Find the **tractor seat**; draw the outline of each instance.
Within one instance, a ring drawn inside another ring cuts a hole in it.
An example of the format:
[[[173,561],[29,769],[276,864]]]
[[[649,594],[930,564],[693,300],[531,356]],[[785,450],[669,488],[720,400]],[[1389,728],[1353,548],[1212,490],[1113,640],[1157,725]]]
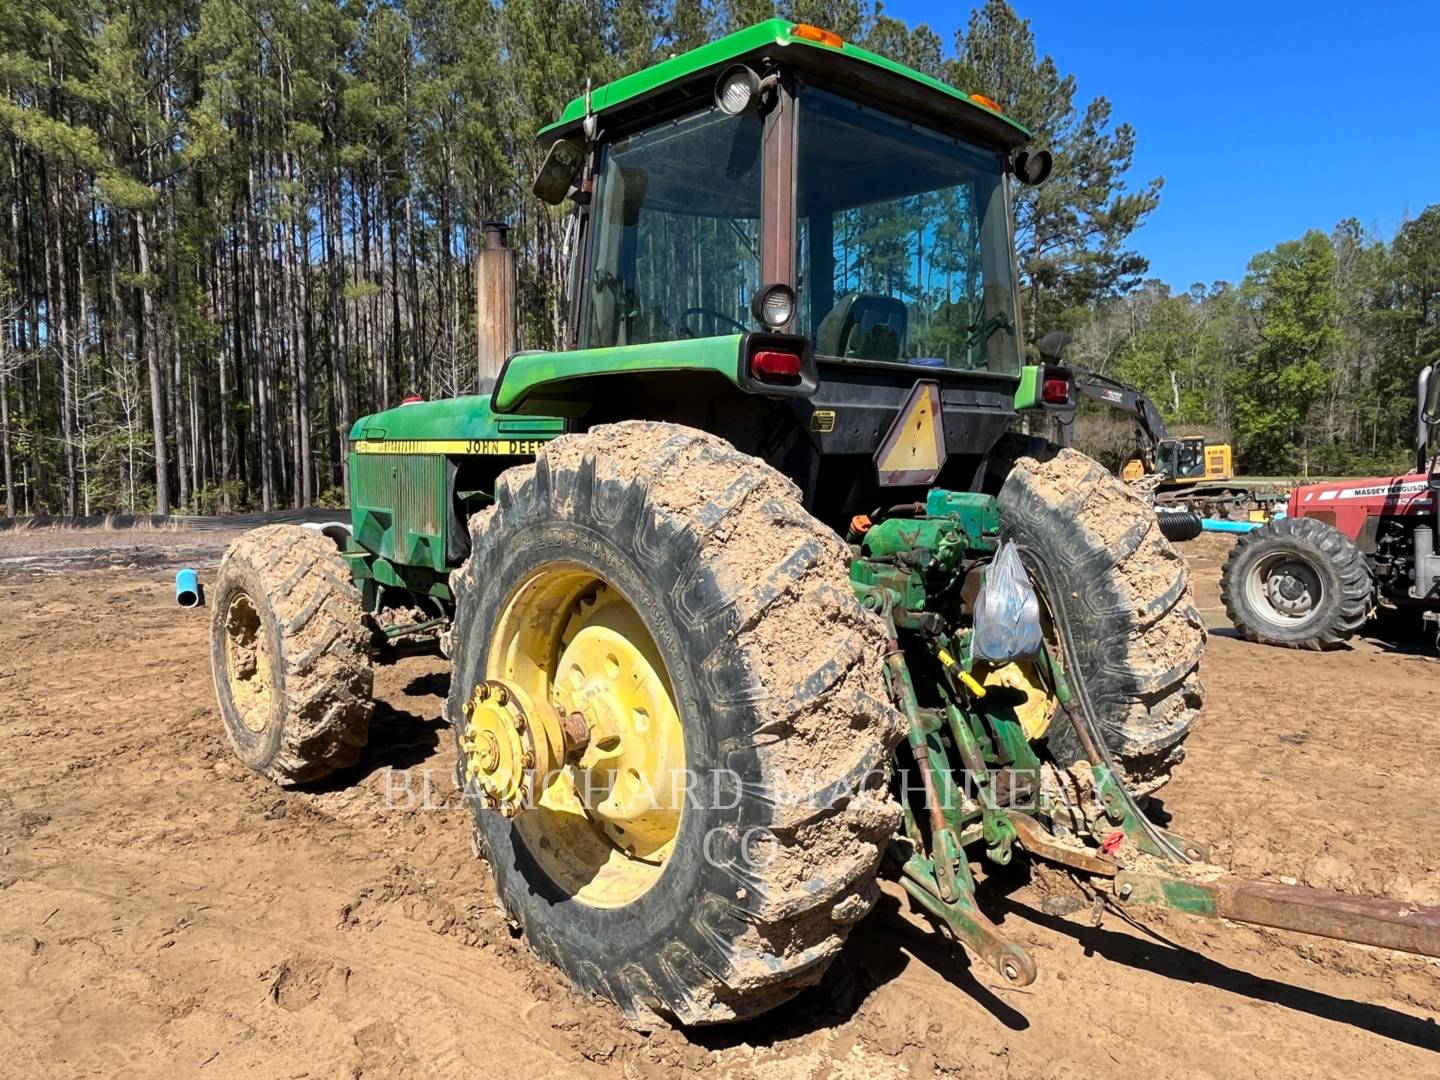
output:
[[[901,300],[877,294],[849,293],[842,297],[820,322],[815,337],[816,355],[833,357],[895,362],[903,357],[908,321],[908,310]]]

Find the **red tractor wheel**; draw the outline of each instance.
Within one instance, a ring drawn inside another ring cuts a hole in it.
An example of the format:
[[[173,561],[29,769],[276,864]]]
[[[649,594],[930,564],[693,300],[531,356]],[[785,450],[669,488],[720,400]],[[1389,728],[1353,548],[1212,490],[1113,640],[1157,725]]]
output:
[[[1373,607],[1373,580],[1365,557],[1350,539],[1330,524],[1311,518],[1278,519],[1241,536],[1227,557],[1221,578],[1221,595],[1228,617],[1248,640],[1285,647],[1319,649],[1334,647],[1344,642],[1365,624]]]

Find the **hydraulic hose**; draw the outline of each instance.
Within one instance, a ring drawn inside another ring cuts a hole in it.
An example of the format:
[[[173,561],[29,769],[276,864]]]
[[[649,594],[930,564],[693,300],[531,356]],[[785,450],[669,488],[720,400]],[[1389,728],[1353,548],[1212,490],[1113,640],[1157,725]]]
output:
[[[1148,818],[1124,783],[1123,775],[1108,748],[1093,714],[1093,709],[1082,684],[1077,688],[1070,688],[1068,704],[1064,704],[1063,711],[1071,723],[1091,765],[1104,764],[1111,775],[1129,811],[1158,849],[1176,862],[1187,863],[1193,861],[1174,845],[1163,831]],[[1046,580],[1045,567],[1038,565],[1032,570],[1028,565],[1027,572],[1042,579],[1041,601],[1050,609],[1051,625],[1058,628],[1066,626],[1065,593]],[[1062,635],[1059,643],[1066,662],[1073,665],[1075,661],[1069,653],[1068,644]],[[1057,687],[1064,673],[1056,671]]]

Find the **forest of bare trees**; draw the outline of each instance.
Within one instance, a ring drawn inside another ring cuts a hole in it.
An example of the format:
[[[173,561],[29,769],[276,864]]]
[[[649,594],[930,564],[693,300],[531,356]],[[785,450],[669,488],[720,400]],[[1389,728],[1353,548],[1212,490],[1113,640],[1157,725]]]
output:
[[[518,98],[497,55],[500,35],[543,37],[539,5],[431,4],[407,10],[385,5],[231,2],[71,5],[64,17],[8,5],[0,25],[7,208],[0,272],[5,321],[1,373],[7,506],[80,514],[118,507],[229,509],[245,502],[266,508],[336,497],[349,421],[411,389],[438,395],[463,391],[470,377],[471,239],[488,216],[513,217],[525,232],[529,308],[547,312],[557,275],[551,220],[517,198],[518,179],[531,165],[527,133],[562,97],[557,87]]]

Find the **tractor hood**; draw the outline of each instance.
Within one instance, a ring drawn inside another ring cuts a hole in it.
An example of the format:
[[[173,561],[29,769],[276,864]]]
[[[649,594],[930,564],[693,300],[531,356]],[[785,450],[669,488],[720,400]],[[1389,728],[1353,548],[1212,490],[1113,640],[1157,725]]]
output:
[[[1430,511],[1433,505],[1425,473],[1415,473],[1407,476],[1354,479],[1296,487],[1291,494],[1286,508],[1290,516],[1321,517],[1345,529],[1341,520],[1355,514],[1395,516]]]
[[[349,431],[353,451],[360,452],[423,452],[457,454],[497,453],[522,454],[535,451],[510,445],[550,439],[564,433],[565,422],[559,418],[532,416],[498,416],[492,411],[490,394],[424,401],[416,400],[358,419]]]

